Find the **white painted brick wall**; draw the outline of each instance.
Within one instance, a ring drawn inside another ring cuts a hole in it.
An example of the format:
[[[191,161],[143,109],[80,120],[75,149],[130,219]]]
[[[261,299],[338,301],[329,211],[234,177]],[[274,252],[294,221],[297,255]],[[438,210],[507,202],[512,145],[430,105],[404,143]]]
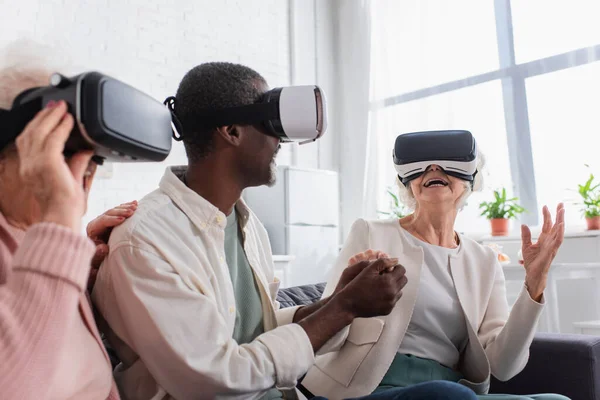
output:
[[[246,64],[263,74],[271,86],[285,85],[290,83],[289,17],[288,2],[283,0],[50,0],[43,1],[23,0],[0,0],[0,47],[8,46],[15,39],[26,38],[57,50],[59,65],[75,65],[78,70],[94,69],[123,80],[161,100],[174,93],[181,78],[192,67],[205,61],[228,61]],[[91,219],[106,209],[122,202],[137,199],[156,188],[166,165],[186,163],[185,154],[181,145],[177,143],[165,163],[113,164],[111,179],[97,179],[93,187],[86,220]],[[281,152],[280,164],[290,163],[290,147]]]

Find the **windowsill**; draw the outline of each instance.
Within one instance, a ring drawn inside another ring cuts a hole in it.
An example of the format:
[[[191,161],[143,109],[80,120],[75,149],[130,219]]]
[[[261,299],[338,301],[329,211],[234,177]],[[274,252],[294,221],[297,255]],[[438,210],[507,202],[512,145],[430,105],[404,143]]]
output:
[[[471,239],[477,241],[494,241],[498,242],[520,240],[521,236],[520,231],[518,232],[510,232],[508,236],[493,236],[488,232],[483,233],[481,232],[462,232],[460,233]],[[589,231],[582,227],[574,228],[565,231],[565,238],[589,237],[600,236],[600,230]],[[532,237],[535,238],[539,236],[540,228],[532,229]]]

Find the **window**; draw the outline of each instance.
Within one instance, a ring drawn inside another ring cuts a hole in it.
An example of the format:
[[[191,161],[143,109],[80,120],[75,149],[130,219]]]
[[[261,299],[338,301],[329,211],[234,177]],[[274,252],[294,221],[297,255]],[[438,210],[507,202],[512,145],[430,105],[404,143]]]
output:
[[[423,1],[419,0],[377,0],[372,10],[372,69],[377,74],[383,74],[387,79],[380,81],[375,81],[372,87],[373,99],[383,98],[494,70],[498,68],[498,57],[494,19],[493,1],[469,0],[454,1],[438,0]]]
[[[561,201],[566,201],[566,223],[570,226],[585,224],[580,211],[580,206],[573,204],[579,201],[576,191],[578,183],[584,183],[591,171],[600,178],[600,116],[598,108],[600,103],[600,62],[569,69],[554,73],[533,77],[526,80],[531,135],[538,204],[552,206]],[[586,168],[583,164],[590,164],[590,169]]]
[[[511,6],[514,36],[515,52],[517,63],[521,63],[547,57],[581,48],[600,44],[600,28],[598,24],[598,17],[600,13],[600,1],[594,0],[549,1],[544,0],[511,1]]]
[[[490,232],[488,222],[479,216],[478,203],[491,197],[491,191],[503,187],[520,198],[520,203],[531,212],[520,219],[531,225],[540,224],[541,205],[553,206],[562,201],[567,205],[567,229],[580,229],[584,222],[578,205],[577,184],[584,182],[592,171],[600,178],[600,113],[600,32],[597,21],[600,10],[600,0],[578,0],[563,2],[536,0],[503,2],[498,1],[461,0],[453,2],[438,0],[379,0],[371,3],[371,98],[370,131],[377,150],[377,204],[380,210],[389,208],[389,197],[384,189],[394,184],[395,175],[390,155],[396,135],[405,132],[435,129],[468,129],[474,134],[487,159],[485,192],[473,195],[457,221],[457,228],[468,233]],[[511,172],[511,165],[519,168]]]

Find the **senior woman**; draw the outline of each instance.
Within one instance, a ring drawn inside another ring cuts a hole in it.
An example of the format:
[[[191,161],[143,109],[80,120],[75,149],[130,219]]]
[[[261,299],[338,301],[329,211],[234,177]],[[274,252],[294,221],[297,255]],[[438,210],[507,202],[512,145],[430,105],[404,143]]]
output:
[[[410,137],[397,139],[394,155],[401,197],[414,209],[413,213],[401,219],[370,221],[360,219],[354,223],[323,295],[327,297],[336,286],[340,275],[350,262],[388,255],[397,259],[405,268],[408,281],[401,298],[389,316],[355,320],[335,344],[340,350],[319,357],[302,384],[314,394],[335,398],[356,396],[433,380],[445,380],[458,382],[474,390],[481,399],[566,399],[558,395],[487,395],[491,374],[500,380],[508,380],[520,372],[528,362],[529,350],[544,303],[543,293],[549,268],[564,236],[564,207],[558,204],[554,226],[547,208],[543,208],[543,226],[537,242],[532,244],[530,229],[524,225],[521,230],[526,277],[522,290],[511,311],[507,302],[503,271],[493,250],[457,233],[454,229],[456,218],[471,192],[481,189],[483,158],[478,154],[474,139],[468,131],[415,133]],[[398,148],[398,143],[408,145],[408,152]]]
[[[78,153],[66,160],[62,154],[65,142],[73,126],[73,117],[67,113],[67,105],[59,101],[40,111],[15,141],[2,140],[3,129],[0,125],[0,275],[0,386],[3,399],[119,399],[109,361],[97,330],[86,293],[91,264],[99,265],[108,252],[105,237],[111,229],[133,213],[136,207],[136,202],[124,204],[103,214],[88,225],[89,238],[80,234],[81,219],[86,209],[88,193],[96,168],[89,152]],[[46,85],[50,74],[42,68],[12,68],[0,70],[0,108],[9,109],[16,94],[27,88]]]

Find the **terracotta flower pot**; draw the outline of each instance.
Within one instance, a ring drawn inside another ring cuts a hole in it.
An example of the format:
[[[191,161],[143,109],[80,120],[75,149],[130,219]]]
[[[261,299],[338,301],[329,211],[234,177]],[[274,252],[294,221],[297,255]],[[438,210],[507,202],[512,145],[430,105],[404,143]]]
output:
[[[590,230],[600,230],[600,216],[595,216],[597,217],[586,218],[587,225],[587,229]]]
[[[492,234],[492,236],[508,236],[509,232],[509,220],[504,218],[493,218],[495,219],[490,219]]]

